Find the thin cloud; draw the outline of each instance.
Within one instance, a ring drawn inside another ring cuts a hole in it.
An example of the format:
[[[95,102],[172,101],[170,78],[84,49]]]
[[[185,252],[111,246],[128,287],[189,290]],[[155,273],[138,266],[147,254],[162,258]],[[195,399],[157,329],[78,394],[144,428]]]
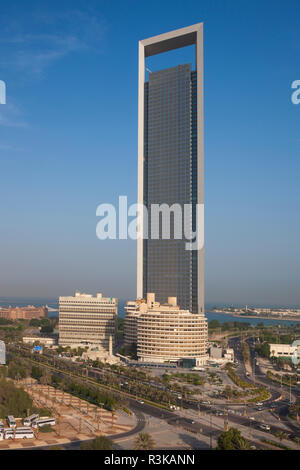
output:
[[[6,103],[8,104],[2,105],[0,107],[0,126],[15,127],[28,127],[28,124],[23,118],[21,110],[15,105],[11,103]]]
[[[24,150],[20,148],[9,144],[0,144],[0,151],[21,151]]]
[[[54,13],[45,13],[37,12],[29,15],[29,17],[23,17],[9,22],[6,17],[0,21],[0,43],[1,47],[0,66],[12,69],[32,75],[40,76],[44,73],[45,69],[68,55],[72,53],[77,53],[86,50],[92,50],[98,53],[102,48],[102,44],[106,30],[106,25],[104,21],[94,14],[73,10],[73,11]],[[3,27],[1,27],[3,21]]]

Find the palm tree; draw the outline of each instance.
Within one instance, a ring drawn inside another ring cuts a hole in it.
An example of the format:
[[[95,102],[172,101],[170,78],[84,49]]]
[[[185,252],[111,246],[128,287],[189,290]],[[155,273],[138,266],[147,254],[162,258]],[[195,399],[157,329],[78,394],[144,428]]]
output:
[[[135,451],[136,450],[153,450],[155,447],[155,443],[150,434],[149,434],[145,432],[141,432],[136,438],[134,444]]]
[[[294,442],[298,445],[300,445],[300,437],[295,437],[294,440]]]
[[[281,443],[283,439],[287,439],[288,435],[284,432],[283,431],[279,431],[275,434],[280,440]]]
[[[238,440],[238,449],[241,450],[249,450],[249,444],[247,440],[243,438],[239,439]]]

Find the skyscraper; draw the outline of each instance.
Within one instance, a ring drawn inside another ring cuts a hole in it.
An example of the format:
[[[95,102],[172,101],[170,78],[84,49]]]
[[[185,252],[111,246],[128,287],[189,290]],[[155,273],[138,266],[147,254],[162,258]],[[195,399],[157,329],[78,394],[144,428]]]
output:
[[[170,207],[174,204],[180,205],[183,215],[186,205],[190,205],[190,224],[193,231],[203,231],[202,221],[198,219],[196,228],[196,206],[203,203],[203,78],[203,23],[195,25],[140,41],[139,46],[139,100],[138,145],[138,202],[148,208],[148,215],[140,215],[139,222],[141,232],[148,226],[148,239],[138,239],[137,268],[137,298],[145,298],[147,292],[154,292],[158,302],[165,303],[169,296],[177,297],[179,305],[190,312],[204,314],[204,256],[203,247],[199,250],[187,250],[184,236],[180,239],[174,237],[175,215],[170,218],[171,239],[163,239],[160,229],[158,240],[151,238],[151,229],[154,223],[150,209],[154,205],[166,204]],[[145,82],[145,58],[195,44],[195,71],[189,63],[150,73],[149,79]]]

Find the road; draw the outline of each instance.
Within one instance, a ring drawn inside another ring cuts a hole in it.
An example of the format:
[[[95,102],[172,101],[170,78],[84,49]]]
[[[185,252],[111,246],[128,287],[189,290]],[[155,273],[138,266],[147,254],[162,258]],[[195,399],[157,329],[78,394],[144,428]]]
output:
[[[262,385],[267,388],[271,395],[270,399],[264,401],[264,407],[273,408],[275,415],[280,416],[281,421],[289,428],[291,432],[290,435],[300,437],[300,429],[298,425],[292,423],[287,419],[288,409],[288,403],[283,394],[279,384],[275,384],[266,377],[262,372],[258,364],[255,349],[255,344],[251,338],[246,339],[250,349],[252,368],[254,365],[254,373],[251,377],[247,376],[243,359],[240,349],[240,338],[232,338],[230,341],[230,345],[234,350],[236,359],[238,359],[239,363],[236,373],[244,380],[257,385]],[[270,424],[271,432],[272,434],[278,431],[282,431],[282,427]],[[238,423],[238,416],[233,419]]]
[[[127,395],[130,407],[137,417],[137,426],[132,430],[113,437],[114,440],[122,437],[131,436],[143,430],[145,426],[145,415],[152,416],[164,420],[172,425],[181,427],[195,434],[216,437],[224,430],[217,426],[210,420],[206,420],[207,424],[200,422],[194,422],[178,413],[164,409],[161,409],[157,406],[146,403],[141,403],[139,400]],[[236,371],[239,376],[245,380],[250,382],[249,377],[247,377],[239,349],[239,338],[231,338],[231,346],[235,351],[236,357],[239,361],[239,365]],[[230,414],[228,417],[230,423],[248,427],[254,429],[259,429],[260,422],[254,422],[247,417]],[[275,399],[279,397],[278,387],[271,383],[267,383],[272,396],[266,403],[268,405]],[[212,413],[225,408],[215,405],[209,406],[201,404],[201,412]],[[195,401],[182,399],[182,406],[188,408],[198,412],[198,405]],[[96,375],[100,380],[101,372],[99,371],[88,369],[88,373],[95,381]],[[278,431],[282,431],[282,427],[278,426],[270,425],[272,434]],[[69,373],[62,371],[56,371],[56,374],[62,376]],[[289,425],[291,430],[299,435],[299,428],[292,429]],[[262,378],[256,377],[257,384]],[[124,375],[121,380],[124,381]],[[266,432],[266,438],[269,436]],[[99,387],[102,387],[100,382]]]

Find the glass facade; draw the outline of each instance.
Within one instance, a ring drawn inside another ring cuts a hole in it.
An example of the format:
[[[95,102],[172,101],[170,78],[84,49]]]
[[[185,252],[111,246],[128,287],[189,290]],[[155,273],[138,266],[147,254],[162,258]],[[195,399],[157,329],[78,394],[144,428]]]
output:
[[[152,226],[155,222],[151,214],[151,205],[156,204],[168,204],[169,207],[176,203],[180,205],[183,217],[185,204],[192,204],[193,219],[192,224],[193,232],[196,228],[195,211],[197,200],[197,73],[191,70],[191,64],[185,64],[149,74],[149,81],[145,83],[144,124],[144,203],[148,210],[148,240],[144,240],[143,253],[143,297],[148,292],[154,292],[159,303],[165,303],[170,296],[177,297],[180,307],[198,314],[198,300],[197,251],[186,250],[186,238],[174,239],[174,215],[171,215],[171,222],[170,226],[171,238],[167,240],[162,239],[162,219],[160,219],[160,231],[158,240],[151,238]]]

